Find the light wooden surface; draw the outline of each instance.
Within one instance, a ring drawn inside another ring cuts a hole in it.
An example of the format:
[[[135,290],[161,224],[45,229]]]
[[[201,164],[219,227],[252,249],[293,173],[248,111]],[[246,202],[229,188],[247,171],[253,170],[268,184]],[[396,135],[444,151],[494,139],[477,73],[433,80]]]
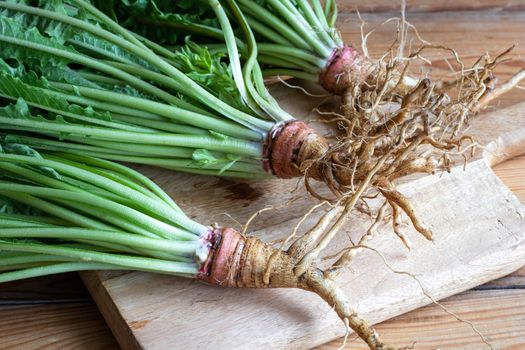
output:
[[[473,59],[474,55],[486,49],[494,53],[514,42],[522,41],[525,28],[524,13],[517,11],[500,12],[493,10],[483,12],[439,13],[430,14],[423,12],[408,17],[415,23],[426,38],[432,36],[455,47],[459,47],[461,53]],[[508,342],[500,343],[501,348],[518,349],[524,347],[515,344],[523,343],[525,330],[518,327],[524,324],[525,309],[521,303],[512,300],[514,293],[525,285],[524,270],[500,281],[488,285],[486,290],[472,291],[447,299],[447,307],[463,317],[476,319],[483,323],[483,333],[490,337],[508,338]],[[435,307],[431,306],[407,314],[379,326],[387,340],[404,344],[417,339],[416,349],[422,344],[430,348],[445,345],[461,349],[467,340],[474,341],[468,329]],[[455,4],[468,5],[482,9],[493,5],[510,9],[516,9],[522,5],[522,1],[488,1],[474,2],[458,1],[451,5],[445,1],[422,1],[416,3],[413,8],[419,11],[434,11],[451,8]],[[52,334],[38,331],[33,327],[20,322],[20,334],[26,334],[27,344],[32,344],[31,337],[34,341],[45,339],[49,349],[54,340],[70,338],[69,324],[57,324]],[[519,175],[525,173],[525,157],[501,166],[511,168],[502,170],[504,175],[509,177],[507,181],[513,181],[518,191],[523,191],[525,184],[522,180],[520,185]],[[357,32],[355,23],[350,19],[355,17],[343,13],[341,27],[345,35],[355,37]],[[98,346],[102,348],[111,348],[109,336],[107,332],[94,339],[86,349]],[[507,105],[523,100],[525,96],[524,91],[516,91],[503,99],[502,104]],[[244,189],[231,183],[231,195],[243,198]],[[516,69],[522,62],[504,64],[503,69],[503,77],[511,70]],[[365,15],[364,18],[371,19],[377,23],[385,19],[387,15],[383,14]],[[2,340],[21,336],[3,331],[4,327],[0,327],[0,336]],[[94,325],[101,325],[99,316],[95,312],[90,316]],[[9,307],[9,318],[14,318],[22,311]],[[51,324],[60,312],[41,322]],[[499,305],[505,305],[511,312],[501,314]],[[353,342],[348,348],[360,348],[357,342]],[[341,342],[334,342],[326,348],[337,347]],[[517,48],[517,54],[525,52],[522,46]],[[82,336],[78,334],[78,344],[82,343]],[[78,318],[65,323],[81,322]],[[384,5],[387,1],[369,3]],[[381,42],[385,37],[379,36],[377,42]],[[2,285],[2,291],[10,290]],[[69,312],[64,307],[64,315]],[[450,338],[450,343],[442,342]],[[370,50],[379,52],[380,48]],[[222,215],[216,213],[215,218]],[[424,325],[429,327],[420,329]],[[79,307],[86,305],[82,303]]]

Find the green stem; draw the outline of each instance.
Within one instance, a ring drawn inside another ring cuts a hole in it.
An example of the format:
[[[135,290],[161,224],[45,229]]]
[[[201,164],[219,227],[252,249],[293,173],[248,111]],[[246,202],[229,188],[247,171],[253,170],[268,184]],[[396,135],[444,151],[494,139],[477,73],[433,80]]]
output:
[[[51,225],[68,226],[72,223],[58,218],[46,216],[31,215],[17,214],[10,214],[0,213],[0,227],[5,222],[9,220],[14,221],[22,222],[28,224],[40,226],[38,225]]]
[[[326,61],[324,58],[320,58],[317,56],[313,55],[307,51],[299,49],[292,47],[286,47],[282,45],[267,43],[258,43],[257,46],[259,52],[267,54],[271,54],[284,55],[299,59],[313,64],[319,68],[324,68]]]
[[[6,272],[0,273],[0,283],[8,282],[42,276],[75,271],[92,270],[115,270],[122,269],[121,267],[107,264],[83,262],[79,263],[60,263],[43,266],[33,267],[10,272]]]
[[[312,0],[313,7],[317,18],[320,20],[324,28],[329,32],[330,32],[337,46],[342,47],[344,44],[338,32],[333,26],[334,25],[329,25],[328,21],[321,4],[319,0]]]
[[[217,40],[223,40],[224,38],[223,34],[221,30],[216,28],[199,24],[185,25],[187,24],[182,25],[178,23],[170,21],[155,21],[150,19],[146,19],[138,18],[137,21],[139,23],[148,24],[161,27],[165,27],[174,28],[174,29],[184,31],[190,34],[196,34],[197,37],[206,37]]]
[[[162,74],[141,68],[143,67],[126,64],[115,62],[106,61],[107,64],[138,77],[140,77],[148,81],[151,81],[162,86],[167,87],[180,92],[181,93],[185,93],[185,87],[177,83],[177,81]],[[178,101],[175,105],[181,108],[197,113],[204,115],[213,117],[217,118],[219,117],[215,115],[206,110],[179,98],[177,97]]]
[[[257,60],[257,55],[258,53],[254,35],[247,23],[244,15],[236,3],[231,0],[227,0],[230,10],[241,28],[244,35],[248,54],[243,70],[246,88],[248,89],[250,96],[254,99],[261,109],[265,111],[277,121],[287,121],[295,119],[281,108],[265,88],[262,75]]]
[[[33,196],[21,193],[4,193],[1,195],[15,200],[19,202],[35,208],[41,210],[42,212],[50,214],[73,224],[85,227],[104,230],[115,230],[115,228],[96,220],[86,217],[66,208],[57,205],[51,202],[40,199]],[[153,235],[150,237],[158,237]]]
[[[102,75],[99,74],[82,71],[78,71],[78,74],[83,78],[92,82],[97,83],[105,84],[115,86],[124,86],[126,83],[123,81]]]
[[[88,98],[84,96],[73,95],[53,90],[48,90],[48,93],[65,99],[69,102],[87,106],[91,106],[96,109],[123,114],[136,117],[151,120],[149,119],[158,120],[166,120],[168,119],[157,114],[147,112],[128,107],[127,106]],[[64,89],[70,91],[74,92],[77,87],[75,85],[50,81],[51,86],[58,84],[63,84]]]
[[[108,170],[114,175],[114,176],[110,178],[121,183],[123,178],[130,181],[133,180],[142,186],[136,186],[143,190],[143,186],[149,190],[175,210],[182,214],[182,210],[175,203],[170,196],[151,180],[141,173],[123,165],[101,159],[84,156],[73,155],[67,153],[58,155],[63,159],[66,159],[88,165]],[[120,179],[116,179],[115,180],[115,175],[119,175]],[[108,172],[105,172],[106,176],[108,177]]]
[[[262,53],[258,55],[258,61],[263,64],[270,64],[274,66],[274,67],[290,69],[295,69],[303,71],[307,73],[313,74],[317,74],[319,72],[319,68],[311,65],[306,62],[296,59],[281,56],[277,54],[266,54]]]
[[[156,120],[114,113],[112,113],[112,118],[119,121],[151,128],[152,130],[166,132],[194,135],[207,135],[210,133],[203,129],[198,128],[186,125],[175,123],[164,118],[164,120]]]
[[[94,152],[98,154],[109,154],[133,156],[137,152],[127,152],[113,149],[109,149],[82,144],[61,141],[57,141],[40,138],[33,136],[24,136],[16,134],[10,134],[8,135],[14,137],[17,143],[23,143],[34,148],[37,148],[41,150],[56,151],[61,151],[76,152],[88,154]]]
[[[129,155],[140,155],[158,157],[183,158],[191,159],[194,149],[183,147],[149,145],[145,144],[138,147],[134,144],[119,142],[106,141],[87,138],[66,136],[62,139],[83,143],[108,149],[114,149],[124,151]]]
[[[336,45],[334,41],[327,32],[327,29],[321,22],[317,17],[312,8],[307,0],[297,0],[297,3],[301,9],[306,19],[309,23],[313,31],[317,33],[328,47],[335,48]]]
[[[43,188],[41,187],[0,182],[0,191],[4,191],[7,195],[19,193],[42,197],[49,199],[59,200],[76,208],[80,205],[91,206],[100,210],[105,210],[109,214],[120,217],[128,222],[143,228],[145,230],[166,238],[191,239],[196,236],[195,234],[153,218],[139,211],[95,195],[88,193],[81,193],[50,188]],[[190,219],[177,221],[178,224],[184,227],[184,221],[190,221]],[[143,234],[143,231],[136,233]],[[207,229],[201,231],[207,232]],[[196,224],[192,222],[194,227]],[[108,219],[111,216],[107,215]]]
[[[48,93],[64,99],[71,103],[73,103],[84,106],[90,106],[102,112],[106,111],[110,112],[114,120],[118,120],[146,127],[183,134],[204,135],[209,135],[208,131],[197,127],[176,123],[165,117],[151,113],[108,102],[105,102],[81,96],[72,95],[60,92],[48,90]],[[76,88],[72,85],[68,85],[70,89],[74,90]]]
[[[236,86],[244,103],[257,113],[261,112],[257,105],[253,103],[253,99],[248,94],[246,89],[242,71],[242,67],[240,61],[240,57],[232,27],[226,14],[218,0],[207,0],[210,6],[218,19],[227,45],[228,55],[231,70]]]
[[[321,22],[323,28],[328,31],[330,28],[326,19],[320,0],[311,0],[312,4],[315,15],[320,22]]]
[[[62,83],[51,82],[51,85],[57,88],[72,92],[77,91],[83,96],[90,98],[119,104],[130,108],[136,108],[143,111],[160,115],[173,120],[201,128],[215,131],[232,137],[245,138],[249,140],[261,140],[262,136],[260,132],[250,130],[233,122],[195,113],[187,110],[141,98],[119,94],[114,92],[84,87],[75,87],[71,85]]]
[[[247,14],[247,17],[253,16],[259,20],[283,35],[288,40],[293,43],[296,47],[307,50],[312,50],[312,47],[288,25],[270,11],[253,1],[247,0],[239,0],[237,1],[243,12]],[[264,33],[258,32],[260,34],[264,36]]]
[[[260,166],[249,167],[250,171],[236,171],[229,169],[222,171],[196,166],[192,167],[187,165],[191,163],[191,160],[184,161],[169,159],[154,158],[150,157],[131,156],[91,152],[88,154],[93,157],[102,157],[109,160],[147,165],[155,166],[172,170],[195,174],[211,176],[224,176],[226,177],[253,180],[258,179],[270,179],[273,177],[264,171]],[[74,152],[75,155],[86,154]]]
[[[255,18],[248,16],[246,19],[253,31],[258,33],[265,38],[271,41],[284,46],[289,47],[293,46],[292,42],[270,27],[256,20]]]
[[[180,273],[195,273],[197,269],[197,264],[192,264],[142,257],[113,254],[74,248],[62,247],[40,244],[11,242],[5,243],[0,243],[0,250],[5,251],[10,251],[27,252],[41,254],[55,255],[67,257],[82,261],[90,261],[119,266],[125,269],[134,269],[146,271],[169,273],[179,272]]]
[[[23,130],[33,132],[36,130],[43,132],[68,133],[75,134],[84,137],[90,137],[108,140],[120,141],[138,145],[143,144],[147,144],[188,147],[200,148],[251,157],[260,157],[262,153],[262,144],[232,138],[220,140],[212,136],[190,135],[162,134],[149,134],[107,129],[89,126],[82,126],[63,124],[55,124],[48,122],[29,120],[14,119],[0,116],[0,124],[4,124],[2,128],[14,130]]]
[[[29,264],[46,262],[50,262],[71,261],[71,258],[62,257],[60,256],[41,254],[23,254],[10,252],[9,251],[7,255],[4,251],[0,257],[0,266],[4,268],[10,265],[22,265]]]
[[[140,248],[146,250],[152,250],[166,252],[175,256],[188,257],[194,256],[195,252],[202,245],[197,241],[175,241],[163,239],[143,237],[128,233],[111,231],[103,231],[90,229],[71,227],[18,227],[16,228],[0,228],[0,238],[50,238],[68,240],[86,240],[113,243],[125,246]]]
[[[66,41],[73,46],[78,47],[87,51],[91,51],[91,52],[115,61],[120,62],[125,64],[136,65],[140,67],[140,65],[128,59],[112,53],[100,48],[81,42],[77,40],[70,39]],[[81,51],[83,50],[78,50]]]
[[[318,54],[322,57],[328,57],[333,50],[327,46],[320,41],[317,36],[316,33],[299,20],[299,18],[303,18],[299,15],[299,17],[286,6],[279,0],[268,0],[268,2],[282,17],[286,19],[289,24],[296,30],[298,34],[302,36]]]
[[[74,119],[90,123],[91,124],[119,130],[135,132],[151,132],[151,129],[145,128],[140,126],[136,126],[119,122],[114,122],[73,113],[63,110],[53,108],[47,105],[44,105],[27,98],[24,98],[24,100],[28,105],[45,110],[55,114]],[[21,97],[17,96],[13,96],[2,94],[0,92],[0,97],[11,100],[16,101]],[[36,98],[41,100],[41,96],[46,94],[47,90],[31,87],[42,91],[42,95]]]
[[[128,206],[138,210],[141,210],[140,205],[136,205],[136,203],[128,199],[123,198],[113,193],[77,179],[66,177],[62,174],[60,180],[47,176],[43,176],[43,174],[17,165],[4,162],[0,162],[0,169],[4,169],[3,173],[18,179],[30,180],[30,182],[53,188],[75,192],[89,192]],[[148,193],[151,198],[155,199],[156,198],[153,193]]]
[[[161,202],[158,202],[141,193],[112,180],[89,171],[84,170],[76,166],[72,166],[56,161],[45,159],[41,159],[34,157],[13,155],[9,154],[0,154],[0,160],[16,162],[52,168],[59,172],[82,180],[114,193],[118,194],[135,202],[143,205],[163,216],[167,219],[176,224],[180,225],[189,231],[199,235],[206,233],[208,228],[191,220],[185,215],[179,212],[172,210],[171,206],[167,206]]]
[[[292,69],[301,70],[302,68],[295,62],[289,61],[278,56],[267,55],[263,54],[259,54],[258,56],[258,60],[260,64],[265,65],[287,69]]]
[[[104,208],[84,203],[81,204],[75,201],[66,200],[62,198],[50,198],[56,203],[61,205],[65,208],[70,208],[76,212],[92,217],[97,217],[101,221],[108,223],[116,228],[111,231],[119,231],[124,230],[128,232],[150,238],[160,238],[158,237],[166,238],[166,235],[161,228],[155,227],[149,227],[145,224],[130,219],[128,215],[123,214],[112,211],[108,211]],[[101,209],[104,209],[104,215],[101,215]],[[186,236],[191,240],[189,235]],[[182,239],[180,236],[178,239]]]
[[[333,27],[334,26],[337,19],[338,12],[337,7],[336,1],[334,0],[326,0],[325,7],[325,15],[327,19],[329,27]]]
[[[156,43],[138,34],[128,30],[128,32],[140,41],[147,47],[157,53],[163,56],[168,59],[172,59],[175,57],[174,53],[169,50],[163,46]]]

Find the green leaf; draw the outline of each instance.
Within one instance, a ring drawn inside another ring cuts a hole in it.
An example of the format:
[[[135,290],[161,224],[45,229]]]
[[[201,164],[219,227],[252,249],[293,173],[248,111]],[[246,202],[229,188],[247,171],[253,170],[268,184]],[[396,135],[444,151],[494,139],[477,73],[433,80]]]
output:
[[[211,154],[211,152],[205,149],[196,149],[192,154],[192,158],[195,164],[197,164],[202,167],[206,167],[208,165],[218,162],[218,159]]]
[[[0,72],[0,94],[17,101],[16,106],[19,117],[29,118],[30,114],[27,104],[49,111],[54,116],[61,113],[71,122],[77,122],[82,121],[83,123],[103,125],[112,120],[110,112],[97,112],[90,106],[84,108],[75,104],[71,104],[63,98],[56,95],[48,88],[49,84],[45,78],[38,78],[34,72],[29,72],[25,74],[20,78],[15,77],[5,72]]]
[[[35,150],[27,145],[18,143],[12,142],[13,140],[4,136],[2,144],[2,153],[21,155],[43,159],[43,157]],[[49,167],[41,166],[37,166],[33,167],[29,167],[55,179],[61,179],[60,174],[53,169]]]
[[[220,27],[218,22],[206,1],[184,0],[173,1],[169,0],[115,0],[111,1],[112,6],[105,4],[106,0],[95,0],[94,2],[97,7],[129,29],[160,44],[174,44],[181,43],[186,35],[193,34],[208,37],[213,37],[221,40]]]
[[[78,71],[71,69],[67,66],[60,67],[56,66],[41,66],[31,65],[30,67],[35,70],[39,69],[38,70],[40,76],[45,76],[49,80],[58,82],[62,82],[74,85],[89,87],[94,88],[101,88],[101,86],[90,81],[81,76]]]
[[[17,202],[5,197],[0,195],[0,214],[12,214],[35,215],[42,215],[42,212],[34,208],[24,204]],[[0,179],[2,176],[0,173]]]
[[[251,110],[247,107],[242,99],[239,91],[235,82],[229,65],[221,60],[226,56],[220,52],[212,53],[205,47],[188,40],[186,45],[175,52],[175,58],[174,63],[178,69],[218,98],[232,106],[247,113],[251,113]]]
[[[0,58],[7,59],[16,59],[22,62],[30,59],[38,60],[42,65],[48,65],[65,66],[71,62],[62,57],[34,49],[29,45],[39,45],[58,50],[73,53],[77,53],[73,48],[65,45],[60,41],[55,38],[47,37],[43,36],[36,27],[27,27],[23,22],[23,16],[6,17],[4,13],[0,17],[0,40],[2,48],[0,51]]]
[[[227,158],[231,160],[230,162],[220,169],[219,174],[222,174],[228,170],[238,161],[243,158],[238,156],[227,154]]]
[[[85,32],[78,33],[76,31],[68,40],[68,42],[74,45],[79,52],[84,52],[88,55],[100,56],[100,58],[109,59],[119,62],[134,65],[132,64],[139,65],[147,70],[157,71],[157,69],[153,67],[148,63],[142,59],[138,58],[133,54],[105,40],[99,38],[89,33]]]

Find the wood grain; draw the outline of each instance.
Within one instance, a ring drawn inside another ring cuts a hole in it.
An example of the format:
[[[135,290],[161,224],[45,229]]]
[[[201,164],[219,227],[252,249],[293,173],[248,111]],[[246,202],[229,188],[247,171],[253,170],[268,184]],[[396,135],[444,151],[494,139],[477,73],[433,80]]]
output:
[[[92,300],[76,273],[60,274],[62,275],[40,277],[24,280],[3,283],[0,289],[0,305],[42,304],[57,303],[88,302]]]
[[[477,329],[495,349],[519,350],[525,348],[525,289],[505,290],[469,291],[445,300],[441,303],[448,311],[469,322],[473,323]],[[487,345],[468,323],[459,321],[452,315],[435,305],[431,305],[403,315],[382,324],[377,325],[376,329],[383,335],[384,340],[395,346],[408,346],[412,345],[418,350],[437,349],[489,349]],[[367,349],[366,344],[352,336],[350,342],[343,348],[348,350]],[[339,349],[342,344],[342,338],[318,348],[320,350],[332,350]]]
[[[100,312],[91,304],[83,304],[74,303],[70,304],[60,304],[29,306],[0,306],[0,348],[5,349],[22,349],[26,350],[39,349],[88,349],[92,350],[117,349],[118,347],[109,330],[101,320]]]
[[[507,49],[513,45],[517,45],[508,57],[513,60],[502,63],[496,70],[496,75],[500,81],[504,81],[521,69],[525,68],[525,35],[525,10],[508,12],[468,12],[407,13],[407,18],[418,30],[421,37],[432,44],[443,45],[455,49],[467,67],[487,52],[493,57]],[[383,13],[366,13],[361,15],[365,23],[365,34],[374,29],[374,33],[368,37],[367,44],[371,57],[378,58],[387,50],[394,39],[397,26],[395,22],[382,25],[390,16]],[[423,56],[431,61],[433,65],[419,65],[426,76],[452,78],[449,63],[458,71],[459,66],[455,65],[453,55],[443,50],[429,50],[424,52]],[[345,41],[359,48],[361,47],[361,36],[360,21],[355,14],[344,12],[339,17],[338,27]],[[515,89],[498,100],[493,108],[502,108],[525,100],[525,90]],[[418,42],[413,38],[413,46]],[[525,2],[521,2],[525,7]]]
[[[525,202],[525,183],[524,179],[525,175],[525,154],[514,158],[501,164],[497,165],[494,169],[495,172],[508,187],[512,189],[513,193],[523,202]]]
[[[0,290],[0,349],[96,349],[118,349],[119,347],[92,299],[76,272],[10,282],[2,284]]]
[[[488,11],[492,12],[503,11],[516,11],[525,9],[525,3],[521,0],[479,0],[475,1],[469,0],[406,0],[406,11],[411,13],[418,12],[438,12],[481,11]],[[388,12],[395,13],[400,11],[401,5],[401,0],[369,0],[365,1],[359,0],[342,0],[337,2],[339,11],[343,13],[349,13],[357,9],[363,13],[372,12],[376,13],[381,12]]]
[[[444,300],[442,304],[450,311],[462,318],[474,323],[482,333],[496,349],[518,350],[525,348],[525,266],[510,275],[487,283],[472,290]],[[383,335],[385,340],[393,344],[405,345],[415,341],[415,349],[435,349],[438,345],[441,349],[458,348],[465,349],[469,347],[476,349],[487,347],[477,334],[467,325],[458,321],[436,305],[430,305],[395,318],[376,326],[377,330]],[[521,201],[525,203],[525,155],[521,155],[498,165],[493,169],[500,178],[518,197]],[[321,350],[339,349],[344,339],[338,339],[317,348]],[[365,344],[354,337],[344,349],[366,349]]]
[[[446,299],[442,302],[450,311],[454,311],[462,317],[483,326],[483,334],[491,339],[495,335],[506,340],[500,342],[502,349],[519,350],[525,345],[516,346],[515,341],[522,344],[525,336],[525,311],[522,304],[525,296],[521,294],[525,288],[525,267],[508,276],[477,287],[476,290],[483,290],[482,294],[471,291]],[[97,337],[88,343],[84,343],[84,335],[69,328],[64,329],[56,325],[56,319],[63,319],[62,314],[68,315],[72,309],[78,310],[81,317],[67,320],[70,325],[84,324],[88,319],[95,329],[108,329],[94,303],[85,302],[64,305],[60,304],[52,306],[53,312],[43,313],[41,305],[9,308],[9,313],[5,319],[9,321],[19,319],[35,312],[46,316],[41,322],[53,324],[57,331],[53,333],[35,332],[33,327],[25,323],[20,325],[19,332],[9,332],[5,324],[0,324],[0,338],[8,344],[16,343],[12,338],[24,337],[28,346],[33,346],[34,342],[42,342],[48,346],[54,342],[62,343],[66,339],[75,344],[75,348],[80,350],[103,349],[118,349],[112,334],[99,332]],[[385,338],[393,343],[406,344],[416,341],[416,350],[422,344],[420,339],[425,339],[425,347],[435,348],[451,338],[451,330],[457,330],[457,334],[452,337],[471,341],[479,345],[479,338],[474,337],[472,331],[442,311],[439,307],[431,305],[398,317],[378,325],[378,329]],[[0,298],[2,303],[13,301],[31,303],[40,303],[44,300],[71,298],[75,299],[85,296],[87,292],[76,274],[64,274],[3,284],[0,290]],[[495,171],[505,184],[525,202],[525,156],[520,156],[494,167]],[[318,348],[324,350],[338,349],[343,339],[338,339]],[[364,345],[355,339],[345,349],[365,349]],[[501,313],[500,306],[503,302],[511,306],[514,312]],[[82,312],[89,308],[91,312]],[[466,311],[464,305],[469,305]]]

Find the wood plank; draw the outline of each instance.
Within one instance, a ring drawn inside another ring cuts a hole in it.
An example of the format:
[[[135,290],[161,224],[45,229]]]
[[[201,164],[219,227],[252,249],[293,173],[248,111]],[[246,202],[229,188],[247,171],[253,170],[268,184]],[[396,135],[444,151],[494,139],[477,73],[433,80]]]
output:
[[[133,321],[128,323],[124,317],[123,313],[118,309],[117,305],[113,302],[108,290],[100,282],[101,278],[108,279],[121,277],[129,272],[111,271],[103,271],[99,272],[93,271],[89,271],[79,274],[92,296],[96,297],[96,302],[98,307],[101,311],[103,316],[113,335],[115,335],[120,346],[124,349],[139,349],[140,347],[132,331],[135,328],[145,325],[143,321]]]
[[[418,339],[418,349],[422,332],[430,347],[437,343],[442,346],[441,339],[445,338],[450,330],[458,326],[457,321],[451,317],[447,318],[440,308],[431,305],[381,324],[377,326],[382,335],[391,341],[406,344]],[[77,274],[71,273],[2,284],[0,292],[0,302],[19,301],[42,302],[46,300],[61,301],[89,296]],[[479,325],[476,319],[470,318],[471,312],[478,312],[485,300],[490,300],[495,305],[501,305],[500,299],[506,299],[506,291],[496,295],[492,293],[479,295],[478,293],[466,292],[454,297],[446,299],[443,303],[451,310]],[[525,156],[520,156],[496,166],[494,170],[502,180],[521,200],[525,202]],[[69,319],[69,323],[82,324],[87,320],[100,323],[94,327],[102,329],[107,326],[98,312],[94,303],[84,303],[80,304],[56,305],[46,317],[46,323],[52,322],[63,313],[69,313],[73,307],[83,316],[73,320]],[[504,329],[514,329],[517,324],[523,324],[523,319],[517,319],[513,313],[502,315],[499,308],[483,310],[484,334],[491,338],[493,333],[501,333],[501,324],[512,324]],[[475,289],[491,290],[497,288],[512,288],[511,293],[517,288],[525,289],[525,267],[508,276],[488,283]],[[60,337],[70,339],[77,349],[88,349],[100,347],[115,341],[112,333],[100,334],[92,343],[80,345],[84,339],[84,335],[68,329],[60,333]],[[31,335],[44,339],[48,345],[58,334],[35,333],[32,324],[23,324],[20,329],[20,334]],[[25,315],[34,311],[32,307],[10,309],[8,320],[19,318],[19,314]],[[508,345],[525,332],[522,330],[514,334],[508,334],[504,346]],[[338,348],[343,340],[339,339],[319,348],[327,350]],[[457,310],[467,301],[474,303],[469,313]],[[364,348],[358,341],[353,341],[346,349]],[[516,304],[510,304],[516,307],[516,314],[525,315],[525,311]],[[419,322],[429,320],[424,328],[419,327]],[[2,332],[4,326],[0,324],[0,338],[4,336]],[[81,311],[91,307],[91,314]],[[36,312],[41,312],[41,307],[36,305]],[[469,334],[468,328],[463,334]],[[108,345],[108,349],[114,348]]]
[[[420,341],[422,333],[431,348],[437,343],[442,347],[442,339],[446,337],[451,329],[456,329],[458,325],[457,321],[451,317],[447,318],[441,309],[436,306],[429,306],[378,325],[379,331],[389,340],[403,344],[407,344],[418,339],[417,347],[421,345]],[[57,297],[62,300],[69,296],[75,299],[86,295],[85,288],[76,274],[65,274],[3,284],[0,293],[0,300],[40,301]],[[495,295],[492,293],[479,295],[471,292],[465,292],[458,296],[447,299],[443,302],[450,310],[456,312],[462,317],[474,321],[479,325],[476,319],[469,318],[472,312],[478,312],[485,300],[490,300],[489,304],[501,305],[500,299],[506,299],[506,292]],[[521,156],[496,166],[495,171],[509,188],[517,193],[525,186],[525,156]],[[512,325],[504,328],[511,330],[523,323],[523,319],[516,319],[513,313],[502,315],[499,308],[483,310],[484,334],[488,337],[492,337],[492,333],[501,333],[501,324]],[[108,327],[95,309],[91,314],[81,311],[87,308],[95,308],[94,304],[84,303],[82,304],[55,305],[53,312],[48,314],[45,322],[52,322],[63,313],[69,313],[72,307],[78,310],[78,314],[83,316],[73,320],[69,318],[68,323],[82,324],[87,320],[100,323],[96,328]],[[112,334],[100,334],[97,338],[88,344],[83,344],[84,335],[68,329],[60,333],[60,337],[69,339],[75,344],[77,349],[86,349],[97,348],[97,344],[110,344],[114,339]],[[512,274],[499,280],[492,281],[476,289],[512,288],[520,288],[525,289],[525,267]],[[34,333],[32,324],[23,324],[20,329],[20,334],[27,335],[31,334],[38,338],[45,339],[46,344],[57,338],[57,334],[44,334],[40,332]],[[17,318],[19,314],[25,315],[33,312],[33,308],[11,308],[8,319]],[[506,334],[505,347],[516,340],[516,334],[520,337],[525,332],[521,331],[514,334]],[[338,348],[343,340],[339,339],[319,348],[328,350]],[[471,312],[467,312],[457,310],[468,301],[472,301]],[[353,341],[346,349],[364,348],[359,342]],[[518,314],[525,315],[525,310],[512,303]],[[419,322],[429,320],[430,324],[426,322],[425,327],[421,328]],[[4,326],[0,324],[0,337],[6,336],[2,333]],[[36,306],[36,312],[41,312],[41,306]],[[469,334],[469,328],[463,334]],[[525,200],[522,192],[521,200]],[[108,345],[108,349],[114,348]],[[32,340],[27,342],[31,344]]]
[[[67,273],[58,275],[33,278],[30,279],[3,283],[0,289],[0,305],[31,304],[74,302],[87,302],[92,301],[92,299],[79,278],[77,273]]]
[[[70,304],[27,306],[0,306],[0,336],[2,349],[22,349],[26,350],[61,349],[111,350],[119,348],[97,309],[91,304],[83,304],[74,303]]]
[[[521,155],[494,167],[494,171],[500,178],[513,192],[521,201],[525,203],[525,183],[524,179],[525,175],[525,155]]]
[[[478,1],[467,0],[406,0],[406,4],[407,12],[429,12],[452,11],[456,12],[463,11],[516,11],[525,9],[525,3],[521,0],[476,0]],[[338,8],[340,12],[353,12],[356,8],[361,12],[399,12],[401,7],[401,1],[383,0],[369,0],[365,1],[359,0],[346,0],[342,1],[338,1]]]
[[[491,290],[502,289],[500,290],[509,289],[525,289],[525,267],[522,268],[502,278],[491,281],[483,285],[479,286],[473,289],[480,290]]]
[[[449,311],[474,324],[479,331],[495,349],[519,350],[525,348],[525,290],[488,291],[469,291],[442,301],[442,305]],[[489,348],[472,329],[468,323],[461,322],[436,305],[430,305],[395,318],[391,321],[376,325],[377,330],[382,334],[385,341],[396,346],[413,346],[417,350],[434,349],[484,349]],[[343,348],[348,350],[367,349],[366,345],[359,339],[352,337],[350,342]],[[339,349],[342,343],[342,338],[317,348],[321,350],[332,350]]]

